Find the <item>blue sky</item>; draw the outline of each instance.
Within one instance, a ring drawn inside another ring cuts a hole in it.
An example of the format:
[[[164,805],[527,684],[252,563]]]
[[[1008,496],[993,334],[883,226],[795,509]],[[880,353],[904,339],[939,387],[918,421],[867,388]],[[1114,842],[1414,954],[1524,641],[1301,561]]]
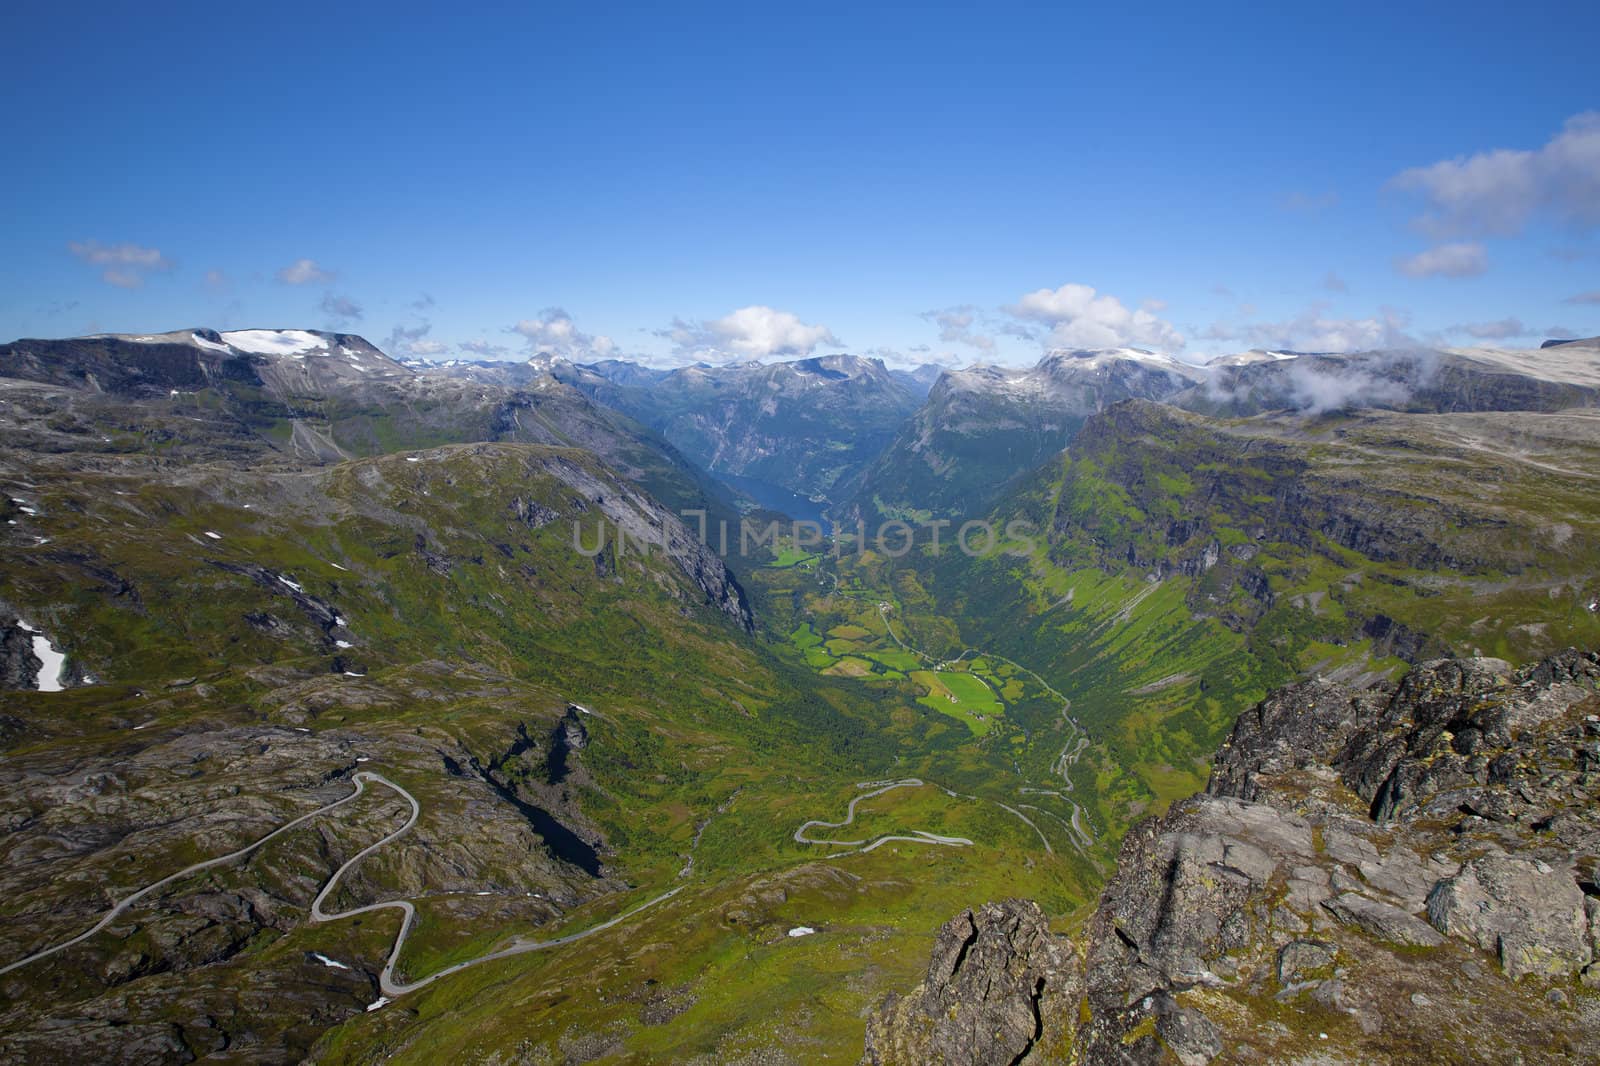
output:
[[[634,8],[527,5],[440,15],[419,6],[322,4],[227,11],[232,5],[10,5],[0,18],[6,49],[0,338],[206,326],[310,326],[358,331],[395,354],[524,356],[530,349],[675,361],[854,351],[910,362],[1033,361],[1046,346],[1129,343],[1200,356],[1261,345],[1328,349],[1416,343],[1535,345],[1553,330],[1600,334],[1600,82],[1593,65],[1600,4],[1331,5],[1310,15],[1279,6],[1145,5],[1127,14],[1070,5],[653,5]]]

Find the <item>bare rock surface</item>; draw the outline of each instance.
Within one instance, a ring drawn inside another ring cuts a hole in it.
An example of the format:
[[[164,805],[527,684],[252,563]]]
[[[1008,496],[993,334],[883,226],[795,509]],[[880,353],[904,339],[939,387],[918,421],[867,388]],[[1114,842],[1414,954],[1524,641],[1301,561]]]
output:
[[[995,1066],[1047,1060],[1044,1049],[1064,1030],[1063,1012],[1074,997],[1076,957],[1067,939],[1052,933],[1038,904],[1022,900],[1006,900],[962,913],[941,929],[924,982],[906,996],[893,995],[869,1022],[864,1063],[971,1063]]]
[[[1289,686],[1243,714],[1218,754],[1208,790],[1131,829],[1097,908],[1063,954],[1070,965],[1046,971],[1044,1031],[1066,1031],[1059,1043],[1030,1046],[1029,1053],[1089,1064],[1272,1062],[1438,1063],[1600,1061],[1600,748],[1600,656],[1569,651],[1520,670],[1492,659],[1428,661],[1388,690],[1355,691],[1321,680]],[[980,980],[994,953],[962,959],[960,980],[940,979],[970,917],[945,928],[927,981],[912,997],[890,999],[871,1020],[867,1062],[1007,1063],[1002,1044],[982,1045],[943,1020],[973,1017],[1004,970]]]

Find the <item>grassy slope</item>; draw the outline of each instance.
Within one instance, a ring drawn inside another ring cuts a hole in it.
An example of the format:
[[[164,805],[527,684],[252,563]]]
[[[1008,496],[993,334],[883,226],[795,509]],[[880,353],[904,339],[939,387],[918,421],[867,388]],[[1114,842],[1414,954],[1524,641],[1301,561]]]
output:
[[[918,770],[967,790],[988,776],[960,723],[916,709],[915,691],[828,678],[768,650],[701,605],[683,575],[659,559],[611,558],[609,575],[570,549],[567,520],[536,529],[515,520],[514,497],[571,515],[573,492],[542,471],[552,455],[606,475],[582,454],[520,445],[470,445],[355,461],[324,470],[250,471],[189,466],[169,474],[141,463],[28,474],[27,497],[39,506],[0,572],[0,599],[22,605],[102,682],[70,693],[8,696],[7,709],[26,725],[7,755],[114,764],[170,732],[256,722],[458,747],[489,764],[515,744],[517,727],[544,728],[569,699],[595,708],[577,805],[605,838],[608,872],[636,889],[589,902],[542,927],[512,915],[486,924],[443,902],[423,902],[405,970],[416,977],[520,933],[557,935],[604,918],[673,884],[688,885],[669,907],[571,949],[520,958],[447,980],[404,1009],[360,1017],[326,1039],[329,1058],[370,1059],[392,1040],[457,1053],[485,1038],[554,1046],[583,1027],[606,1033],[633,1017],[659,985],[694,1006],[635,1042],[638,1052],[678,1058],[692,1050],[761,1040],[783,1016],[830,1054],[860,1047],[860,1009],[922,966],[933,932],[952,910],[1018,884],[1068,910],[1090,895],[1081,867],[1045,856],[1036,836],[1000,809],[928,789],[862,808],[864,833],[926,828],[983,841],[970,850],[897,846],[837,861],[843,875],[814,872],[827,850],[789,839],[802,820],[840,817],[857,781]],[[342,925],[301,929],[193,978],[225,990],[303,950],[337,950],[375,970],[393,919],[378,916],[354,939]],[[336,649],[286,593],[214,564],[268,566],[337,610],[355,647]],[[772,940],[774,925],[727,919],[724,912],[763,878],[793,885],[772,919],[824,929],[815,941]],[[129,887],[205,855],[180,837],[117,869]],[[453,780],[439,763],[394,774],[434,813],[450,805]],[[563,972],[593,983],[583,1012],[546,987]],[[503,1015],[505,981],[544,1007]],[[371,876],[379,899],[391,869],[376,855]],[[734,990],[766,989],[762,1010],[741,1003]],[[840,985],[841,957],[861,960],[860,975]],[[596,960],[615,950],[634,957],[614,971]],[[70,908],[57,919],[68,936],[84,923]],[[515,887],[520,873],[512,862],[495,879]],[[273,617],[272,632],[244,622],[246,615]],[[676,876],[693,847],[694,876]]]
[[[1205,760],[1237,712],[1269,688],[1308,671],[1390,675],[1405,668],[1391,646],[1366,634],[1369,620],[1385,616],[1416,635],[1422,653],[1485,653],[1523,662],[1558,647],[1600,643],[1594,571],[1600,556],[1600,504],[1592,474],[1600,457],[1595,419],[1577,415],[1384,416],[1287,425],[1270,422],[1215,423],[1135,404],[1136,417],[1119,426],[1105,418],[1059,461],[1045,467],[993,515],[997,528],[1018,517],[1044,532],[1030,542],[1010,541],[977,560],[953,553],[913,561],[922,580],[937,593],[937,615],[960,620],[963,642],[993,647],[1038,669],[1065,695],[1097,740],[1079,776],[1112,830],[1137,811],[1191,793],[1204,782]],[[1213,546],[1219,560],[1208,568],[1184,565],[1202,557]],[[1338,543],[1338,536],[1364,543],[1366,553]]]

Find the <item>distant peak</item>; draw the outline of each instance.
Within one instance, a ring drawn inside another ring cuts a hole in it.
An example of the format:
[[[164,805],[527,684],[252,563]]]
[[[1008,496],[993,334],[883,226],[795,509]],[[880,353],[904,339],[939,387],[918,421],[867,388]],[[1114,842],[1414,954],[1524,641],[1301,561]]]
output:
[[[558,354],[551,352],[541,352],[528,359],[527,365],[538,370],[549,371],[558,367],[564,367],[573,365],[570,360]]]

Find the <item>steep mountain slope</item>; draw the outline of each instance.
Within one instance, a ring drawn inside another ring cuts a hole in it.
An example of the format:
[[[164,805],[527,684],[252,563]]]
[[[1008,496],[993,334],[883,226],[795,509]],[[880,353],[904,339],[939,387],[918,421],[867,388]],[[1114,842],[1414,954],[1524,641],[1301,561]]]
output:
[[[608,376],[588,368],[557,363],[554,373],[598,402],[628,414],[656,430],[702,467],[761,499],[764,487],[825,501],[884,448],[919,401],[912,391],[874,358],[836,355],[767,364],[753,362],[718,367],[694,366],[674,370],[656,379],[641,381],[639,375]]]
[[[1309,671],[1367,681],[1444,650],[1491,653],[1520,663],[1567,645],[1599,645],[1600,506],[1594,471],[1600,468],[1600,412],[1433,415],[1375,413],[1314,419],[1294,415],[1223,422],[1140,401],[1128,401],[1089,421],[1062,459],[1040,471],[990,516],[997,532],[1016,519],[1032,524],[1031,539],[1005,539],[976,559],[948,550],[935,559],[908,557],[948,618],[961,619],[962,638],[1030,663],[1059,688],[1105,750],[1084,760],[1083,781],[1097,793],[1108,825],[1118,824],[1126,804],[1185,795],[1204,777],[1203,761],[1239,706]]]
[[[1201,380],[1201,370],[1162,356],[1132,348],[1103,351],[1053,351],[1030,369],[979,366],[945,373],[892,444],[865,469],[852,489],[847,515],[870,523],[882,518],[934,517],[951,519],[982,513],[1001,495],[1007,482],[1041,464],[1068,444],[1088,416],[1128,398],[1163,399]]]
[[[668,880],[681,862],[669,823],[659,839],[630,836],[673,789],[634,774],[628,765],[727,729],[760,734],[734,706],[771,707],[778,685],[741,638],[750,616],[727,569],[662,507],[579,451],[512,444],[454,445],[305,471],[266,472],[123,455],[85,467],[80,456],[8,452],[0,477],[27,509],[4,528],[6,565],[0,572],[0,626],[24,618],[94,682],[59,692],[9,692],[6,701],[5,962],[90,927],[106,901],[344,793],[351,770],[368,761],[414,792],[425,812],[415,838],[367,862],[351,889],[356,899],[438,895],[405,965],[426,968],[473,924],[549,923],[590,902],[625,896],[633,879]],[[345,821],[330,818],[246,863],[135,912],[115,933],[1,978],[0,1043],[28,1059],[117,1058],[114,1030],[127,1026],[126,1062],[158,1047],[178,1059],[253,1038],[265,1059],[279,1061],[376,997],[356,961],[384,952],[383,930],[337,929],[321,939],[303,927],[307,893],[390,822],[391,807],[372,800]],[[581,772],[557,771],[551,744],[567,701],[594,704]],[[593,547],[603,522],[612,537],[592,558],[571,549],[574,523]],[[619,633],[639,634],[627,662],[614,653]],[[676,678],[680,662],[697,664],[692,684]],[[316,963],[316,949],[345,968]]]
[[[910,690],[879,691],[796,667],[760,642],[737,580],[669,509],[586,450],[510,439],[404,447],[387,454],[308,462],[241,417],[248,400],[273,388],[275,354],[214,352],[188,341],[163,358],[190,375],[176,398],[124,340],[109,360],[135,382],[112,394],[88,379],[0,379],[7,447],[0,457],[0,678],[8,687],[0,720],[0,1057],[8,1061],[183,1061],[218,1055],[260,1062],[371,1061],[405,1051],[417,1060],[452,1061],[519,1047],[554,1058],[596,1045],[641,1058],[733,1057],[742,1046],[836,1057],[861,1038],[863,1008],[910,972],[940,916],[1014,883],[1064,909],[1086,898],[1085,870],[995,800],[912,779],[869,797],[858,783],[958,762]],[[492,388],[396,377],[392,390],[320,386],[319,402],[415,428],[410,404],[430,392],[512,402]],[[529,388],[519,433],[626,425],[554,380]],[[804,824],[837,821],[848,808],[853,833],[843,845],[803,838]],[[72,341],[58,358],[16,368],[43,376],[72,366]],[[345,919],[312,920],[321,894],[325,913],[382,906]],[[350,445],[344,417],[329,419],[335,444]],[[850,981],[837,980],[838,958],[861,961]],[[525,1009],[505,1011],[508,986]]]
[[[891,998],[870,1024],[865,1063],[1036,1061],[1148,1064],[1226,1061],[1421,1063],[1593,1061],[1600,1053],[1593,1019],[1600,1015],[1600,823],[1595,770],[1600,723],[1600,656],[1569,651],[1518,671],[1496,659],[1440,660],[1419,664],[1398,686],[1358,692],[1321,680],[1279,691],[1240,717],[1206,792],[1131,831],[1097,910],[1070,938],[1053,936],[1036,908],[1015,902],[960,917],[948,925],[923,984],[906,1000]],[[959,1035],[992,1018],[1018,1014],[1032,1024],[996,1031],[1003,1046],[976,1053]],[[1020,987],[1014,976],[1024,964],[1031,980]]]

